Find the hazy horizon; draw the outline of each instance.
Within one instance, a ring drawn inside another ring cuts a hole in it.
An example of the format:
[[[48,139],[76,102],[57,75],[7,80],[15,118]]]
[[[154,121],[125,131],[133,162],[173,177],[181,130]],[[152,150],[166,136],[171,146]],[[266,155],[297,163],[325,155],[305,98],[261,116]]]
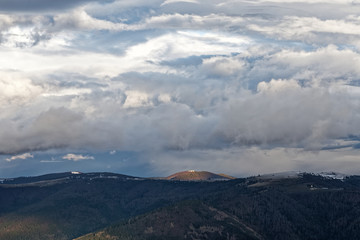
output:
[[[166,176],[175,172],[192,169],[223,173],[238,177],[285,171],[301,171],[312,172],[333,171],[349,174],[360,174],[358,167],[360,158],[360,2],[347,0],[327,2],[322,0],[256,0],[252,1],[216,0],[201,1],[195,0],[105,0],[50,1],[40,0],[8,0],[0,2],[0,153],[0,177],[31,176],[54,172],[74,171],[89,172],[107,171],[137,176]]]

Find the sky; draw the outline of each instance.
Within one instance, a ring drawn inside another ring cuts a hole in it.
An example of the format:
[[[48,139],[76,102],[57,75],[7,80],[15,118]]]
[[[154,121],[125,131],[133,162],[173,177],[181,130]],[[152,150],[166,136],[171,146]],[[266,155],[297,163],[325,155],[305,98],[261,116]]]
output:
[[[332,171],[360,175],[360,0],[275,0],[271,1],[261,0],[100,0],[2,0],[0,7],[0,177],[31,176],[53,172],[72,171],[92,172],[103,171],[139,176],[166,176],[175,172],[192,169],[224,173],[238,177],[285,171],[302,171],[313,172]]]

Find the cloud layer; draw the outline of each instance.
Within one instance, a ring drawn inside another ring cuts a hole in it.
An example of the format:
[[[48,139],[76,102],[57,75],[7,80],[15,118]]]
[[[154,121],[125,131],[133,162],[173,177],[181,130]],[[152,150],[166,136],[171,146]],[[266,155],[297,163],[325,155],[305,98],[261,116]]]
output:
[[[21,0],[2,0],[0,3],[0,8],[2,12],[14,11],[17,12],[38,12],[50,10],[57,11],[66,9],[78,6],[84,4],[94,2],[111,2],[111,0],[100,1],[98,0],[66,0],[58,1],[36,0],[29,0],[25,1]]]
[[[4,1],[0,3],[0,53],[0,152],[4,154],[7,164],[16,162],[25,153],[60,151],[64,159],[76,161],[91,158],[93,152],[135,152],[168,156],[169,165],[176,166],[177,152],[208,154],[209,164],[217,164],[212,159],[235,148],[245,152],[255,149],[260,153],[278,149],[297,149],[304,159],[309,151],[334,152],[334,160],[341,161],[335,149],[348,149],[356,151],[360,133],[360,69],[360,29],[359,4],[354,1],[259,1],[159,1],[62,1],[54,2],[35,0],[24,6],[17,1]],[[141,162],[158,167],[155,162],[145,159]],[[269,161],[280,167],[281,163],[272,157]],[[289,169],[303,166],[288,164]],[[93,162],[102,161],[96,157]]]

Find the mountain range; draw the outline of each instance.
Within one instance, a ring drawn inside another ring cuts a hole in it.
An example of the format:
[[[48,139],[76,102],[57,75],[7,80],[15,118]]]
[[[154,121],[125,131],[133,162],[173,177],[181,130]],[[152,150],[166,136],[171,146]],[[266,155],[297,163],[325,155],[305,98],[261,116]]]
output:
[[[332,173],[313,174],[297,172],[238,178],[202,171],[198,172],[191,170],[171,175],[166,178],[154,179],[142,178],[112,173],[83,173],[77,172],[57,173],[34,177],[25,177],[0,180],[0,239],[15,240],[24,239],[52,239],[56,240],[75,239],[79,240],[134,239],[360,239],[360,176],[345,176]]]

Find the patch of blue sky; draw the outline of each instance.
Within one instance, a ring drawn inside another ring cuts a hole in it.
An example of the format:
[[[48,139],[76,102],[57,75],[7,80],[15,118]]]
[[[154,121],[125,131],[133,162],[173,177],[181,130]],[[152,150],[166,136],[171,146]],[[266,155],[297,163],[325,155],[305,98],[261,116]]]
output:
[[[307,52],[311,52],[314,51],[320,47],[311,43],[307,43],[303,41],[299,40],[285,40],[267,37],[265,37],[259,33],[256,33],[256,35],[252,37],[252,41],[256,44],[260,44],[265,46],[268,45],[274,48],[275,52],[277,50],[291,49],[295,50],[299,50]]]
[[[145,19],[149,17],[154,16],[158,14],[158,9],[154,8],[144,7],[135,7],[130,9],[126,9],[126,11],[121,11],[121,9],[116,9],[116,12],[112,13],[108,11],[106,12],[97,12],[96,9],[94,10],[89,9],[88,11],[92,16],[97,18],[98,19],[110,21],[115,23],[134,24],[139,23]]]
[[[352,44],[338,44],[336,45],[339,50],[350,50],[357,53],[360,53],[360,51],[358,47]]]
[[[198,66],[202,64],[204,59],[208,59],[217,56],[227,56],[225,55],[195,55],[184,58],[179,58],[171,60],[164,61],[160,62],[160,65],[164,65],[173,67],[192,66]]]
[[[111,54],[118,55],[123,55],[129,47],[148,41],[148,39],[166,33],[162,30],[149,30],[127,31],[114,31],[103,30],[99,31],[89,31],[77,33],[76,37],[71,41],[71,48],[73,49],[90,52],[94,52]]]

